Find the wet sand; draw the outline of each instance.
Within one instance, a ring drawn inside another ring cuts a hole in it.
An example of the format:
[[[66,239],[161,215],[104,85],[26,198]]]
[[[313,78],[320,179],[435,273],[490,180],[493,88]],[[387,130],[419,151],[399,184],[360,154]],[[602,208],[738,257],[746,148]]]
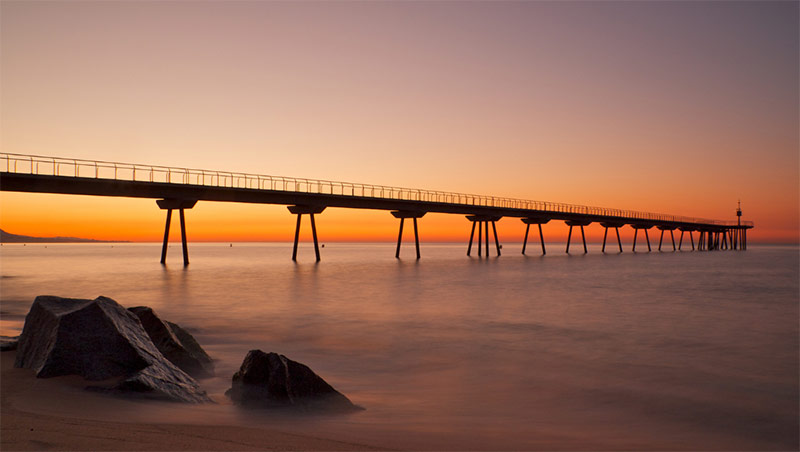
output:
[[[37,380],[30,369],[17,369],[13,367],[15,352],[1,352],[2,369],[0,379],[0,450],[139,450],[143,451],[164,450],[263,450],[328,450],[333,451],[356,450],[386,450],[372,446],[290,433],[268,428],[257,428],[223,425],[198,425],[175,423],[162,423],[130,422],[111,419],[103,421],[92,419],[98,405],[118,405],[123,412],[127,402],[82,390],[85,383],[80,378],[64,377]],[[119,419],[125,419],[122,412]]]

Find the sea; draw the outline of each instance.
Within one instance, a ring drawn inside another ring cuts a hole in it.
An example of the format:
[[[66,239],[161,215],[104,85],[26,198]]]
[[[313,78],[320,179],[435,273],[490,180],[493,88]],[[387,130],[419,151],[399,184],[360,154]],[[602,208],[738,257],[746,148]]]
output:
[[[522,256],[520,244],[506,243],[500,256],[466,256],[466,244],[423,243],[419,261],[407,243],[396,260],[394,243],[326,243],[316,263],[312,245],[302,242],[296,263],[291,260],[292,243],[189,243],[190,265],[183,266],[180,244],[171,244],[166,265],[159,264],[161,244],[94,243],[90,244],[3,244],[0,251],[0,335],[18,335],[34,298],[39,295],[85,298],[107,296],[127,307],[150,305],[160,317],[186,327],[215,360],[216,376],[199,382],[218,404],[190,405],[135,401],[111,414],[90,410],[83,416],[139,422],[205,423],[268,427],[305,435],[412,450],[798,450],[800,431],[800,249],[796,246],[750,245],[747,251],[601,252],[598,244],[566,254],[563,244],[549,244],[546,256],[533,244]],[[305,364],[364,410],[349,415],[303,415],[238,408],[224,394],[248,350],[279,353]]]

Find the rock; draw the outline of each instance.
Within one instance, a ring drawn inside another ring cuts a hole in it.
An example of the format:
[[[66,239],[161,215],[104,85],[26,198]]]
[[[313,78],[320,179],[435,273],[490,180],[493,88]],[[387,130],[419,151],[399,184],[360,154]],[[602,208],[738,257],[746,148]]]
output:
[[[275,353],[265,353],[260,350],[251,350],[245,358],[239,370],[232,378],[232,387],[226,393],[235,403],[247,407],[296,407],[304,409],[331,411],[351,411],[363,409],[353,404],[346,396],[336,390],[306,366]]]
[[[12,351],[17,349],[18,345],[18,341],[19,337],[0,336],[0,351]]]
[[[37,377],[43,378],[67,375],[78,375],[89,380],[98,381],[116,377],[125,377],[124,381],[112,389],[116,391],[126,391],[135,388],[137,393],[145,392],[152,396],[171,400],[187,402],[207,402],[211,401],[192,378],[170,362],[161,354],[145,331],[137,317],[110,298],[100,297],[94,300],[72,299],[50,296],[39,296],[35,300],[27,317],[19,341],[15,366],[34,369]]]
[[[111,388],[113,392],[134,392],[149,398],[192,403],[201,403],[212,402],[205,392],[200,390],[195,380],[175,366],[166,366],[152,365],[143,369]]]
[[[39,296],[35,300],[27,316],[19,342],[15,366],[33,369],[38,377],[44,378],[65,375],[80,375],[87,379],[96,381],[129,374],[144,368],[154,360],[148,353],[148,345],[152,343],[139,324],[138,319],[112,300],[101,297],[95,300],[72,299],[49,296]]]
[[[160,319],[151,308],[144,306],[127,309],[138,317],[149,337],[161,353],[171,362],[188,374],[197,378],[211,377],[214,373],[214,368],[212,360],[197,342],[192,335],[177,324]]]

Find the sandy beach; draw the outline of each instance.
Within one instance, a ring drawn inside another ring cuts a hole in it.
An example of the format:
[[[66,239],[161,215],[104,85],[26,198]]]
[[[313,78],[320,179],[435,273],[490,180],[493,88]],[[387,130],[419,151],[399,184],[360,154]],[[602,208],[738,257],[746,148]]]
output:
[[[36,379],[30,369],[13,368],[15,352],[0,352],[2,366],[0,400],[0,449],[5,451],[18,450],[139,450],[143,451],[166,450],[328,450],[332,451],[355,450],[382,450],[371,446],[283,432],[268,428],[255,428],[224,425],[198,425],[175,423],[155,423],[120,421],[114,418],[104,421],[96,420],[97,413],[104,413],[117,407],[123,412],[128,401],[89,392],[81,389],[86,384],[80,378],[64,377],[49,379]]]

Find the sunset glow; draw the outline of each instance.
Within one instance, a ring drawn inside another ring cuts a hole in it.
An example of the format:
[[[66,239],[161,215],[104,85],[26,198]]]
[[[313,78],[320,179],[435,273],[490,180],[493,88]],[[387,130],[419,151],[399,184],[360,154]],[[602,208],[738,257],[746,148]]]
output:
[[[745,219],[755,221],[751,241],[798,243],[800,226],[797,4],[725,2],[477,3],[91,2],[2,2],[2,151],[10,152],[338,180],[591,205],[734,221],[737,201],[741,200]],[[108,240],[161,241],[165,214],[151,200],[1,192],[0,228],[8,232],[36,236],[74,236]],[[222,204],[202,201],[186,215],[190,241],[288,241],[293,238],[295,218],[282,206]],[[321,241],[396,241],[398,221],[387,213],[329,208],[317,218]],[[429,214],[419,221],[422,241],[465,241],[471,225],[461,216]],[[501,241],[521,241],[525,225],[507,217],[498,224]],[[568,229],[561,221],[544,226],[546,237],[564,241]],[[588,226],[588,240],[602,240],[602,227]]]

